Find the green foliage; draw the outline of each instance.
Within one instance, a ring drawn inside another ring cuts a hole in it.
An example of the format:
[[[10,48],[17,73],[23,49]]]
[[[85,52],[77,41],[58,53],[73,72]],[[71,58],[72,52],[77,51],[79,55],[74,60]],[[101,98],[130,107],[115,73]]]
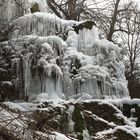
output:
[[[33,6],[31,8],[31,13],[40,12],[39,7],[37,3],[33,4]]]
[[[61,117],[59,123],[60,121],[60,131],[64,132],[65,133],[69,132],[68,131],[68,114],[65,110],[63,113],[62,111]]]
[[[81,109],[79,104],[76,104],[75,107],[72,117],[72,119],[75,123],[74,128],[75,132],[77,132],[77,136],[79,140],[82,140],[83,138],[82,134],[84,129],[85,129],[85,125],[83,115],[82,117]]]

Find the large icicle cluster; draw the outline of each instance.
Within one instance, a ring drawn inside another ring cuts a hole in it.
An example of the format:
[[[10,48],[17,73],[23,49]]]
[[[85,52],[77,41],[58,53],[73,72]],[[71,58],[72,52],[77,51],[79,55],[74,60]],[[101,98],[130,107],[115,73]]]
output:
[[[52,14],[47,13],[47,6],[46,1],[42,0],[28,0],[28,4],[25,5],[29,12],[23,12],[23,15],[12,22],[14,26],[18,27],[18,32],[17,30],[11,34],[12,43],[13,49],[15,53],[15,57],[11,59],[11,69],[14,69],[17,75],[15,79],[17,88],[19,88],[20,96],[25,95],[30,97],[35,94],[43,93],[47,94],[48,98],[69,98],[72,96],[76,98],[80,96],[89,95],[88,97],[93,98],[116,98],[129,97],[127,86],[127,82],[124,75],[124,66],[119,57],[120,52],[118,46],[110,42],[105,39],[100,40],[98,36],[98,30],[96,26],[93,22],[83,22],[69,21],[63,20]],[[39,8],[37,12],[31,13],[31,8],[36,2]]]
[[[64,65],[66,65],[67,69],[64,69],[64,78],[64,82],[63,87],[65,92],[68,96],[73,95],[79,94],[83,95],[84,94],[89,94],[93,96],[91,97],[98,98],[112,98],[119,97],[117,98],[128,97],[127,84],[124,74],[124,66],[120,60],[119,59],[119,50],[118,46],[104,39],[102,40],[101,41],[98,37],[97,27],[93,26],[92,30],[85,28],[79,31],[79,34],[76,34],[75,31],[69,31],[67,40],[68,46],[68,48],[64,56]]]
[[[20,26],[20,30],[17,34],[16,36],[19,35],[27,35],[34,34],[40,36],[45,36],[52,35],[61,34],[65,32],[67,26],[71,26],[77,23],[76,21],[67,21],[63,20],[56,16],[52,14],[40,12],[35,12],[34,14],[30,13],[23,16],[14,21],[14,25],[16,26]]]

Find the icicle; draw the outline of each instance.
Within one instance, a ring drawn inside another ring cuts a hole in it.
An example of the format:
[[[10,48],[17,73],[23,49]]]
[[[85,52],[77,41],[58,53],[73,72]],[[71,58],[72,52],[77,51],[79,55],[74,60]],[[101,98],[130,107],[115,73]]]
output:
[[[32,57],[31,59],[32,53],[27,53],[24,57],[23,55],[22,61],[23,65],[24,77],[24,87],[25,95],[28,96],[29,96],[29,90],[30,82],[31,72],[30,71],[31,67],[31,63]]]
[[[24,35],[29,35],[34,33],[34,34],[43,36],[54,35],[58,32],[59,33],[64,33],[66,29],[69,25],[70,24],[71,24],[71,26],[78,22],[74,21],[70,21],[72,22],[70,23],[67,21],[61,19],[54,15],[47,13],[39,12],[35,12],[37,13],[30,14],[32,13],[26,14],[23,16],[15,20],[13,24],[16,25],[20,26],[21,28],[21,33],[22,37]]]

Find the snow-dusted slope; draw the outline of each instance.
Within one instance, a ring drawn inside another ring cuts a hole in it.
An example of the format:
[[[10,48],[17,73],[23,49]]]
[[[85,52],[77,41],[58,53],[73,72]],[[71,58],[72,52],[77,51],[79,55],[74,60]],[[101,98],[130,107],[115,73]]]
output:
[[[11,44],[5,43],[1,43],[1,51],[4,51],[7,46],[9,47],[8,51],[12,52],[11,65],[11,71],[13,71],[17,74],[14,78],[15,85],[19,92],[20,97],[27,96],[31,99],[34,95],[42,93],[46,93],[47,94],[46,98],[76,98],[80,96],[85,96],[89,98],[118,98],[129,97],[127,86],[127,82],[125,78],[124,71],[124,66],[119,57],[119,47],[111,42],[110,42],[105,39],[100,40],[98,36],[98,30],[94,23],[89,21],[85,22],[68,21],[61,19],[56,16],[52,14],[47,13],[47,6],[46,1],[30,0],[24,5],[27,7],[27,11],[22,12],[21,16],[17,18],[12,22],[13,26],[18,27],[10,35],[11,40]],[[37,12],[31,14],[31,8],[36,2],[39,8]],[[9,20],[14,14],[8,16]],[[12,8],[15,8],[14,2]]]
[[[139,112],[140,114],[140,109],[139,105],[140,101],[135,99],[131,100],[129,99],[125,100],[120,99],[116,100],[103,100],[95,99],[93,100],[80,100],[58,101],[56,104],[56,101],[47,101],[40,103],[29,103],[23,102],[19,103],[7,102],[0,104],[1,113],[0,111],[0,132],[2,131],[4,133],[0,133],[0,138],[6,135],[7,139],[13,135],[15,136],[15,140],[20,137],[21,140],[25,139],[26,140],[30,139],[31,140],[37,139],[46,140],[92,140],[90,139],[99,140],[140,140],[140,119]],[[7,129],[11,133],[6,133],[3,128]]]

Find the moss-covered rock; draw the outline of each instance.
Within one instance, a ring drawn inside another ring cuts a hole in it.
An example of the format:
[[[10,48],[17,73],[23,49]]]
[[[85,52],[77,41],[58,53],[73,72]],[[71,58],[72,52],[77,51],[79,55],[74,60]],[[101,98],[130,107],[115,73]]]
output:
[[[33,4],[33,5],[30,10],[31,10],[31,13],[40,12],[40,11],[39,7],[37,3]]]
[[[96,26],[95,22],[91,21],[86,21],[78,25],[76,25],[73,27],[76,33],[79,33],[79,30],[81,30],[85,28],[90,29],[91,30],[94,25]]]

